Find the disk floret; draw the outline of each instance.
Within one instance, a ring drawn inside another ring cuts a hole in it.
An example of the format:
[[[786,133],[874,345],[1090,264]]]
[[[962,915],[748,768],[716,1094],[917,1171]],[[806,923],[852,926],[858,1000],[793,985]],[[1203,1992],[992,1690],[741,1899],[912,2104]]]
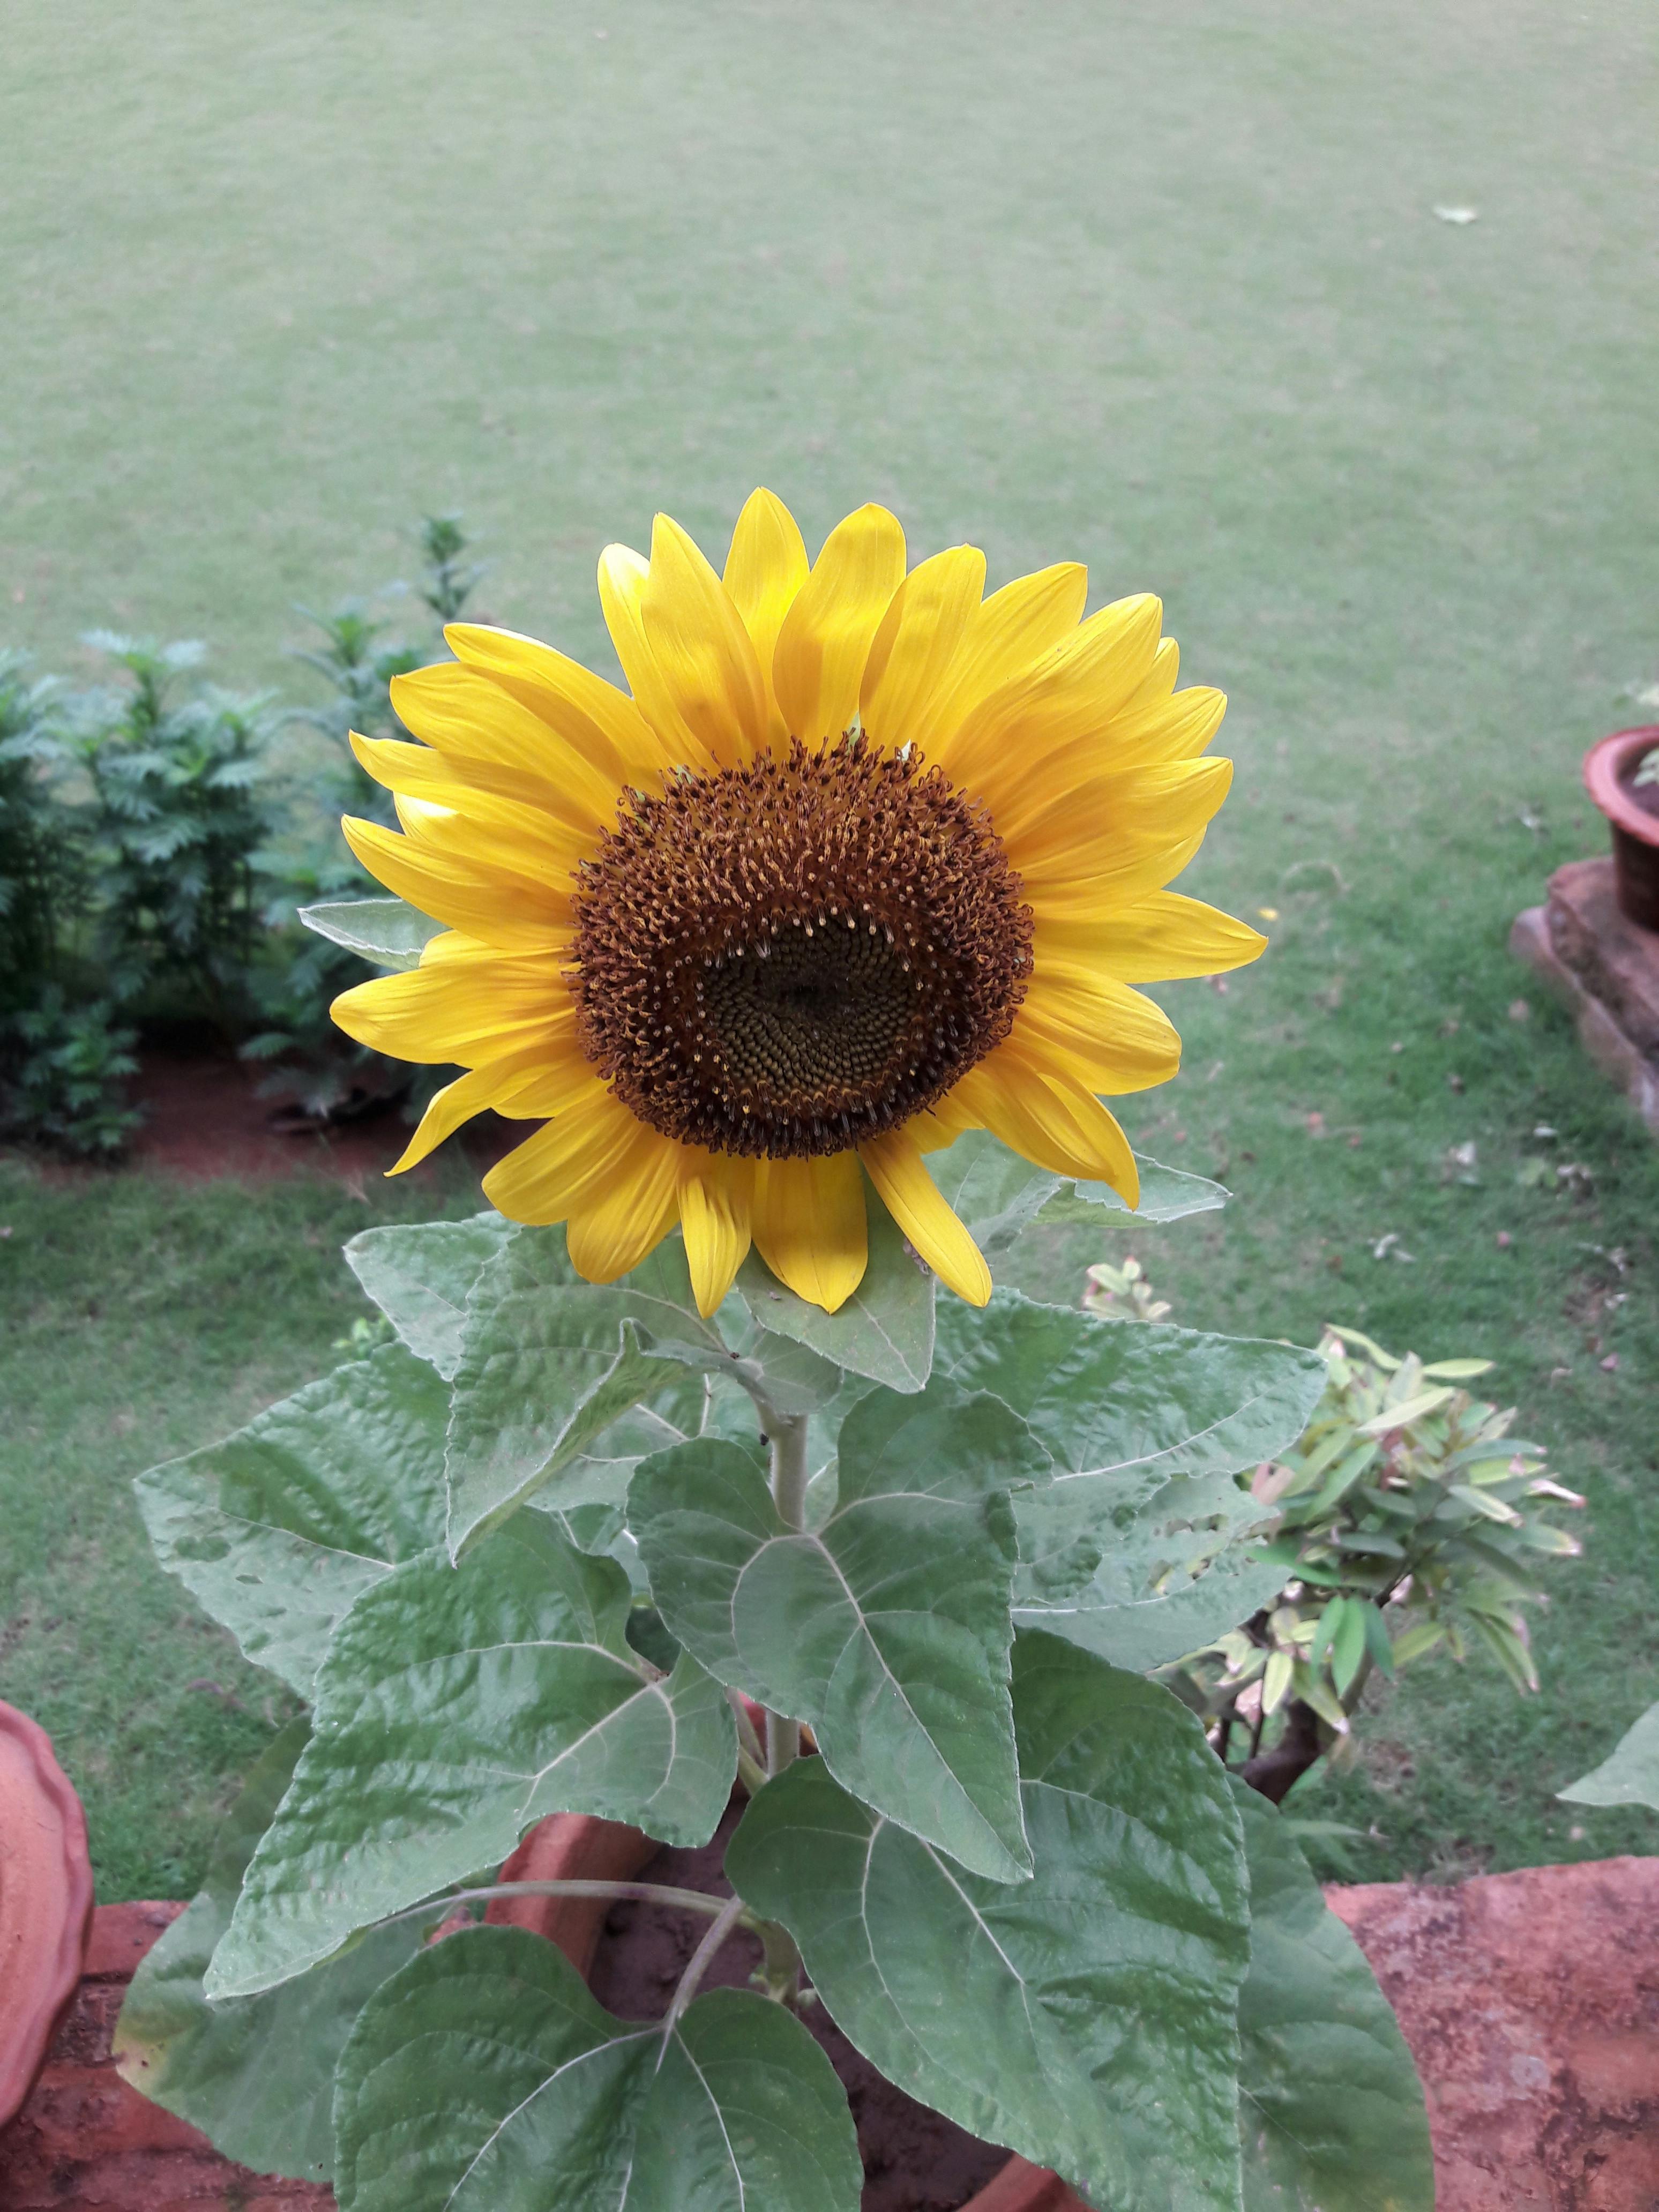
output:
[[[778,1158],[836,1153],[897,1125],[935,1102],[1007,1036],[1030,975],[1032,917],[989,817],[914,750],[888,754],[861,733],[708,775],[680,774],[657,793],[627,793],[615,829],[580,872],[572,988],[582,1048],[626,1105],[663,1134],[719,1152]]]

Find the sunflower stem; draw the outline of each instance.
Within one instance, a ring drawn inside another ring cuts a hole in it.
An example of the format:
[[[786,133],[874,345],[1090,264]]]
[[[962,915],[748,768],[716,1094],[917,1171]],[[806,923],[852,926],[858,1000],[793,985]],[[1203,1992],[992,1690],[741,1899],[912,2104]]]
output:
[[[804,1528],[808,1470],[808,1422],[805,1414],[775,1418],[769,1431],[772,1494],[780,1521],[789,1529],[798,1531]],[[799,1723],[768,1708],[765,1716],[766,1759],[769,1776],[777,1774],[799,1754]]]
[[[781,1519],[789,1529],[798,1531],[804,1526],[805,1496],[808,1476],[808,1422],[805,1414],[790,1417],[775,1416],[775,1425],[770,1432],[772,1494]]]

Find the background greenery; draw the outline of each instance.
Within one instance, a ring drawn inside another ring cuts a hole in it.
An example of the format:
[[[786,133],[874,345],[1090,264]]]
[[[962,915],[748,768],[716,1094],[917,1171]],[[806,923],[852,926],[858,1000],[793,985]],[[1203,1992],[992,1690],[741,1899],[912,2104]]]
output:
[[[495,562],[477,604],[607,668],[592,565],[608,537],[642,545],[660,504],[719,553],[741,496],[769,481],[816,534],[866,496],[893,503],[921,549],[971,534],[1001,577],[1065,555],[1089,561],[1097,597],[1158,588],[1193,678],[1225,686],[1239,783],[1192,883],[1245,913],[1276,907],[1269,957],[1221,994],[1197,983],[1169,994],[1188,1042],[1187,1073],[1127,1115],[1143,1148],[1231,1182],[1226,1218],[1127,1239],[1185,1322],[1313,1340],[1328,1316],[1430,1355],[1481,1352],[1591,1508],[1537,1642],[1542,1696],[1437,1663],[1367,1712],[1358,1770],[1315,1784],[1308,1810],[1376,1832],[1346,1847],[1352,1873],[1445,1872],[1651,1847],[1651,1823],[1553,1801],[1659,1692],[1652,1395],[1658,1157],[1503,946],[1509,921],[1560,860],[1601,846],[1576,759],[1659,675],[1649,486],[1656,471],[1652,18],[1638,0],[1583,9],[1390,0],[1339,16],[1308,0],[1167,6],[655,3],[295,6],[267,18],[188,0],[161,15],[18,0],[0,97],[0,249],[12,279],[0,371],[0,625],[47,665],[76,669],[86,627],[208,635],[221,681],[301,683],[270,643],[283,609],[417,563],[404,518],[462,506]],[[267,1730],[266,1693],[148,1565],[126,1480],[317,1371],[360,1304],[334,1248],[368,1218],[475,1204],[463,1182],[368,1205],[305,1182],[249,1196],[131,1179],[44,1182],[20,1164],[2,1184],[0,1692],[40,1714],[89,1800],[104,1896],[188,1888],[213,1807]],[[1076,1295],[1088,1249],[1035,1256],[1048,1295]]]

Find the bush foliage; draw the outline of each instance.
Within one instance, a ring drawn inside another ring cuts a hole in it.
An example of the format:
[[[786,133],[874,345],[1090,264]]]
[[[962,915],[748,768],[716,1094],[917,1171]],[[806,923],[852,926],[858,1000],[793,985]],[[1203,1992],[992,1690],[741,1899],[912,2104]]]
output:
[[[294,1097],[301,1113],[319,1122],[409,1089],[409,1071],[352,1044],[331,1027],[329,1003],[364,974],[358,954],[306,932],[297,918],[302,906],[374,891],[337,835],[342,811],[386,819],[386,797],[355,761],[349,734],[406,736],[390,702],[392,678],[445,654],[441,635],[395,635],[389,620],[357,599],[324,617],[300,609],[321,636],[295,656],[329,687],[320,704],[283,707],[272,693],[234,693],[202,678],[205,647],[91,632],[87,641],[114,663],[109,682],[79,692],[31,672],[26,655],[0,652],[0,1123],[9,1133],[82,1158],[118,1158],[139,1120],[125,1102],[140,1030],[157,1019],[203,1024],[272,1071],[264,1089]],[[424,571],[415,596],[441,624],[458,618],[482,574],[457,515],[427,517],[420,534]],[[327,737],[334,755],[301,776],[278,771],[276,741],[295,726]]]

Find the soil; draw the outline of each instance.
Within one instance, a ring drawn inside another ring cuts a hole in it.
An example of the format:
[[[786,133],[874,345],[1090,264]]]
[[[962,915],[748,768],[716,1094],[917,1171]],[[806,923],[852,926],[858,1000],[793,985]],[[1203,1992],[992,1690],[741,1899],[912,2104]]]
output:
[[[279,1096],[260,1095],[270,1070],[240,1060],[221,1045],[186,1036],[144,1044],[127,1101],[145,1116],[129,1149],[128,1164],[198,1182],[228,1176],[245,1182],[267,1182],[307,1173],[331,1176],[362,1196],[391,1166],[408,1143],[412,1126],[400,1099],[382,1097],[357,1101],[355,1112],[325,1128],[314,1127]],[[476,1118],[456,1139],[481,1173],[526,1137],[530,1127],[487,1113]],[[47,1163],[51,1175],[74,1178],[107,1171],[57,1160]],[[435,1182],[436,1170],[423,1164],[411,1176]]]
[[[819,2001],[804,2006],[799,2017],[825,2051],[848,2094],[865,2168],[862,2212],[956,2212],[1008,2161],[1008,2151],[984,2144],[884,2080],[841,2033]],[[686,1912],[629,1901],[617,1905],[607,1917],[588,1979],[596,1997],[620,2018],[660,2019],[707,1923]],[[711,1843],[697,1850],[663,1848],[645,1865],[641,1879],[725,1897],[731,1890],[721,1872],[726,1843],[741,1812],[734,1804]],[[758,1940],[738,1931],[718,1952],[702,1986],[744,1988],[761,1960]]]

